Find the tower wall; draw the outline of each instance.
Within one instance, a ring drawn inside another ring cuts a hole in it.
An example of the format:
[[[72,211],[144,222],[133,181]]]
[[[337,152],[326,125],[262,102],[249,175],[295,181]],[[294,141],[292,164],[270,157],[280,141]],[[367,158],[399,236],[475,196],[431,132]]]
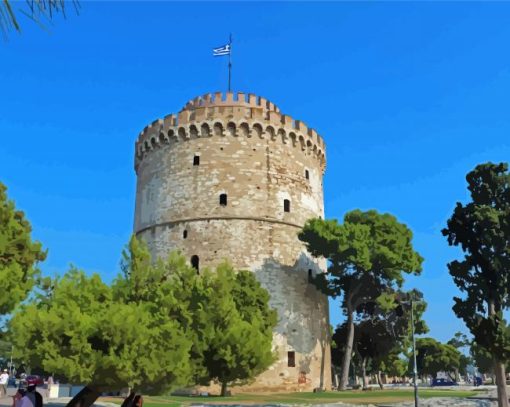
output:
[[[309,275],[325,271],[325,263],[314,260],[306,251],[297,234],[307,219],[324,215],[322,181],[325,166],[324,143],[315,131],[285,115],[271,102],[253,95],[227,93],[203,96],[190,101],[179,113],[154,122],[143,130],[136,144],[135,168],[137,173],[135,232],[146,240],[154,257],[163,257],[176,248],[189,258],[199,256],[200,267],[213,267],[226,258],[235,268],[252,270],[271,296],[270,305],[278,311],[278,322],[274,335],[274,345],[279,360],[249,386],[248,390],[283,390],[329,388],[331,379],[328,299],[309,283]],[[295,352],[295,367],[288,366],[288,352]],[[220,205],[220,194],[227,194],[227,205]],[[284,200],[290,201],[290,212],[284,212]]]

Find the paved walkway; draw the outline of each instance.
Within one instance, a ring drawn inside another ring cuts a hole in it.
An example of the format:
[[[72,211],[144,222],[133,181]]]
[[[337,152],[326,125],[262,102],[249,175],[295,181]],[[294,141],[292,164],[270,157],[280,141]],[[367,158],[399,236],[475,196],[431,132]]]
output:
[[[474,398],[436,398],[420,399],[420,407],[497,407],[496,396],[496,388],[489,388],[487,394]],[[57,399],[45,400],[44,407],[63,407],[72,399],[68,397]],[[0,398],[0,407],[10,407],[12,404],[12,396],[17,389],[9,388],[7,397]],[[402,403],[371,405],[366,405],[366,407],[381,407],[385,406],[392,407],[414,407],[414,402],[402,402]],[[330,403],[328,404],[315,404],[314,407],[359,407],[360,405],[354,405],[342,403]],[[94,407],[119,407],[118,405],[108,402],[95,402]],[[207,407],[211,405],[197,403],[193,405],[199,407]],[[287,405],[273,405],[273,407],[291,407]],[[235,407],[232,404],[227,407]],[[212,407],[219,407],[217,404]],[[303,405],[298,406],[303,407]]]
[[[44,407],[64,407],[72,399],[69,397],[64,397],[56,399],[47,400],[44,396],[46,395],[42,391]],[[8,387],[7,397],[0,397],[0,407],[12,407],[12,395],[14,395],[16,391],[16,388]],[[98,401],[92,406],[99,407],[119,407],[119,405],[113,403],[107,402]]]

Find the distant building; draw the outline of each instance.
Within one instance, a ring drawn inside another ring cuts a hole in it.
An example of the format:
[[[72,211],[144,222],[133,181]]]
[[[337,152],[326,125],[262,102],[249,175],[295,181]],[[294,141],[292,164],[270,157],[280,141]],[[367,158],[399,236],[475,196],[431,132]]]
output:
[[[331,388],[330,339],[327,297],[320,293],[308,279],[326,269],[325,261],[318,262],[307,253],[297,234],[307,219],[324,216],[322,179],[325,168],[325,143],[316,131],[284,114],[271,102],[251,94],[215,93],[190,100],[179,113],[155,121],[142,131],[136,143],[135,166],[137,177],[135,232],[147,242],[154,257],[164,257],[172,250],[179,249],[199,272],[204,267],[213,267],[226,258],[238,269],[248,269],[254,272],[261,283],[271,293],[271,306],[278,311],[279,322],[274,334],[274,346],[278,353],[279,360],[249,386],[248,390],[269,391],[323,388]]]

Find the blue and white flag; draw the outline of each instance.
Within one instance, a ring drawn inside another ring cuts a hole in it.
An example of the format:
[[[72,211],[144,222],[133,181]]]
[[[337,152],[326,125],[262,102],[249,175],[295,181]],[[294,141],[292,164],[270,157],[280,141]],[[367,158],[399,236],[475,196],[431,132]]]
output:
[[[223,46],[218,48],[213,48],[213,56],[221,56],[230,55],[231,51],[231,45],[229,44],[227,44]]]

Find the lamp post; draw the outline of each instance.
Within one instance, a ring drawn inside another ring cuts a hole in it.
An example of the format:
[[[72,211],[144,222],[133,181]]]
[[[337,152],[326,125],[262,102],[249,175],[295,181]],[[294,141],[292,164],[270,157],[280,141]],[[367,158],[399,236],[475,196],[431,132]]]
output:
[[[415,407],[419,407],[418,394],[417,371],[416,348],[415,336],[414,315],[414,303],[412,299],[410,300],[411,310],[411,320],[412,336],[413,358],[413,371],[414,397]]]
[[[414,398],[414,403],[415,407],[419,407],[418,388],[417,378],[418,374],[417,369],[416,346],[415,335],[414,310],[414,303],[421,303],[424,301],[416,301],[411,298],[409,301],[400,301],[401,304],[410,304],[411,310],[411,325],[412,341],[413,363],[413,376]]]

